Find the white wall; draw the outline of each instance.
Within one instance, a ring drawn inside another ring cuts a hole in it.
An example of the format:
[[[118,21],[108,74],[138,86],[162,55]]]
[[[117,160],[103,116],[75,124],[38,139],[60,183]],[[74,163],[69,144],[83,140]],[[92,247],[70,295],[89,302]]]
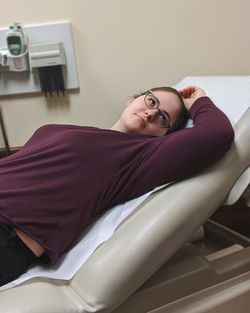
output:
[[[1,8],[1,16],[0,27],[6,27],[15,21],[28,24],[67,20],[71,20],[73,32],[80,85],[80,92],[70,92],[65,99],[46,100],[41,94],[35,95],[10,97],[6,98],[0,97],[0,102],[3,111],[9,139],[11,146],[22,146],[38,126],[48,123],[72,123],[82,125],[92,125],[109,128],[117,118],[129,96],[136,92],[155,86],[174,84],[184,77],[191,75],[249,75],[250,66],[249,62],[250,48],[248,37],[250,4],[249,0],[112,0],[73,0],[69,1],[49,0],[38,1],[30,0],[12,0],[11,11],[8,2],[0,0]]]

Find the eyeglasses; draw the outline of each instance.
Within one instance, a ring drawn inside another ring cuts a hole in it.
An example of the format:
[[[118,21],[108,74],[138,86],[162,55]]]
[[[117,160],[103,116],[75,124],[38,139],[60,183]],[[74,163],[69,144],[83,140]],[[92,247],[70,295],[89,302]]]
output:
[[[157,124],[160,128],[170,128],[170,118],[167,112],[166,113],[162,111],[159,109],[160,103],[159,99],[155,96],[151,90],[149,90],[146,94],[144,98],[145,105],[146,105],[148,109],[152,110],[154,109],[158,110],[158,114],[155,116],[155,120]]]

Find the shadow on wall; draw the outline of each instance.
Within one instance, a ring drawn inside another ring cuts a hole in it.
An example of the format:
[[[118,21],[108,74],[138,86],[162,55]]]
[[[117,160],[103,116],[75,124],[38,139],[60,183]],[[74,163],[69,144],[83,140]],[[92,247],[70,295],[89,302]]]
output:
[[[48,94],[47,95],[45,98],[46,103],[49,110],[62,110],[69,109],[70,104],[69,93],[70,92],[65,91],[64,93],[60,93],[58,94],[55,92]]]

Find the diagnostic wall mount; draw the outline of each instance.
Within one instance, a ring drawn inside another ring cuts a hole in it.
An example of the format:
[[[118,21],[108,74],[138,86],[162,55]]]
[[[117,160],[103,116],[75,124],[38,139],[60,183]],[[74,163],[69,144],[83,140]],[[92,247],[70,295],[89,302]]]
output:
[[[64,94],[64,90],[78,89],[79,85],[75,57],[71,25],[69,21],[64,21],[60,22],[48,23],[23,26],[19,23],[15,23],[8,28],[0,29],[0,96],[7,95],[24,94],[44,91],[45,96],[49,96]]]

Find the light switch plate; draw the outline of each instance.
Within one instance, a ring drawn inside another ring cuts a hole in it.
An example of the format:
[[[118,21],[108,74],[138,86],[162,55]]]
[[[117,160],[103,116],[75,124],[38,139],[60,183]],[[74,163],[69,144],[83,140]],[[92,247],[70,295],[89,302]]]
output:
[[[70,21],[63,21],[59,22],[48,23],[29,25],[22,25],[24,33],[28,38],[28,45],[37,44],[59,42],[63,42],[66,59],[66,66],[62,66],[65,82],[65,89],[67,90],[79,88],[79,82],[77,72],[71,26]],[[9,95],[33,93],[34,92],[41,92],[37,71],[35,68],[33,72],[25,72],[21,73],[17,72],[0,72],[0,96]],[[0,48],[5,47],[6,45],[5,38],[8,28],[0,28]]]

